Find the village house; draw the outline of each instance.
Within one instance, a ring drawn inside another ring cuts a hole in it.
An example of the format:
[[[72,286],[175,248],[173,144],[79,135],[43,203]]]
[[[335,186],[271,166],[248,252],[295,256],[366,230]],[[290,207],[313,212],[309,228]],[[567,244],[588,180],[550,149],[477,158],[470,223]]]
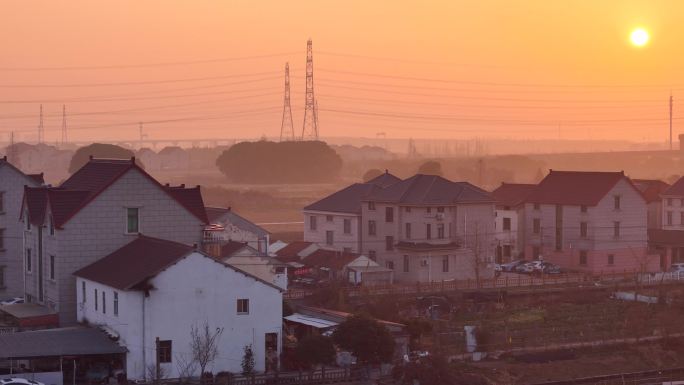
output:
[[[641,191],[647,204],[647,223],[648,229],[661,229],[663,226],[663,207],[661,194],[667,190],[670,186],[668,183],[658,180],[636,179],[631,180],[637,188]]]
[[[230,208],[210,207],[206,207],[205,209],[209,223],[205,230],[204,237],[204,243],[207,247],[216,249],[231,241],[247,243],[250,247],[265,255],[269,254],[270,233],[264,229],[238,214]]]
[[[240,372],[245,347],[251,347],[257,372],[276,368],[281,349],[282,301],[281,288],[201,252],[195,247],[171,241],[138,235],[127,244],[103,258],[80,269],[75,272],[78,309],[77,321],[99,326],[112,332],[127,349],[125,370],[129,379],[149,379],[149,369],[158,363],[167,378],[177,378],[185,363],[192,362],[191,344],[193,327],[202,329],[205,323],[211,332],[219,331],[217,358],[207,370],[215,373],[223,371]],[[199,372],[185,374],[199,376]]]
[[[200,244],[207,219],[199,187],[189,188],[165,186],[160,184],[137,165],[134,160],[92,159],[58,187],[25,187],[22,213],[24,244],[23,248],[25,292],[26,301],[39,304],[51,311],[58,313],[60,325],[73,324],[76,320],[76,281],[73,272],[100,259],[134,239],[140,233],[164,239],[170,239],[187,244]]]
[[[24,186],[37,187],[44,183],[42,174],[29,175],[25,174],[9,162],[4,156],[0,161],[0,299],[6,299],[14,297],[23,297],[24,292],[23,281],[23,241],[23,225],[19,220],[21,209],[21,204],[24,190]]]
[[[674,263],[680,263],[684,262],[684,178],[681,178],[672,185],[660,189],[660,194],[658,198],[652,197],[653,203],[649,203],[649,215],[651,211],[660,213],[659,221],[652,223],[649,219],[648,241],[650,250],[655,253],[659,254],[661,259],[661,268],[664,270]]]
[[[311,269],[311,273],[325,280],[334,280],[356,285],[385,285],[393,283],[393,270],[380,265],[366,256],[358,254],[320,248],[303,258],[301,261],[307,268]]]
[[[361,200],[375,191],[399,182],[400,179],[387,172],[365,183],[355,183],[320,200],[307,206],[303,210],[305,220],[304,235],[304,240],[324,245],[328,248],[351,253],[361,253],[363,239],[361,211]]]
[[[496,244],[495,259],[496,263],[506,263],[519,258],[524,252],[522,248],[522,239],[524,226],[521,226],[524,202],[527,197],[536,186],[533,184],[525,184],[504,183],[492,192],[492,194],[496,201],[496,205],[494,231],[494,240]]]
[[[276,258],[261,253],[244,242],[229,241],[220,248],[220,254],[217,258],[225,263],[232,265],[253,275],[263,280],[271,283],[287,291],[288,277],[287,264],[282,262]]]
[[[633,271],[653,271],[659,268],[658,258],[647,251],[647,205],[643,195],[623,172],[585,172],[552,170],[525,199],[523,221],[525,254],[528,258],[545,260],[565,268],[593,273]]]

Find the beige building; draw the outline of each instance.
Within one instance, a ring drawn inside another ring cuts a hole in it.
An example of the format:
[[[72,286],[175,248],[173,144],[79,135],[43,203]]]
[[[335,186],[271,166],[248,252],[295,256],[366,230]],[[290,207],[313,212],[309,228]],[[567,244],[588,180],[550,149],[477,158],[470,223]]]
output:
[[[536,185],[532,184],[521,184],[501,183],[503,184],[491,193],[496,200],[495,225],[494,224],[495,258],[496,263],[506,263],[516,259],[520,259],[524,253],[522,244],[523,234],[523,226],[519,226],[522,220],[525,199],[532,192]]]

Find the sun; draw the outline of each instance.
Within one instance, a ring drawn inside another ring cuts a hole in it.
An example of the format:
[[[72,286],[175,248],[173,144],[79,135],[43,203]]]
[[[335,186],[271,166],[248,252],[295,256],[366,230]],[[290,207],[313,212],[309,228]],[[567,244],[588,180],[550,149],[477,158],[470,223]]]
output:
[[[638,29],[633,30],[630,36],[631,43],[636,46],[639,47],[645,46],[648,42],[650,37],[648,31],[642,28],[636,28]]]

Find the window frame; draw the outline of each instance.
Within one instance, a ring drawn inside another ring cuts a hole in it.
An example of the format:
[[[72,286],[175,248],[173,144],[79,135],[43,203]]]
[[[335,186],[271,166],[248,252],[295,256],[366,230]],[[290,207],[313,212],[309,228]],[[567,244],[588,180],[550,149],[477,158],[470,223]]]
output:
[[[106,314],[106,291],[104,290],[101,291],[102,297],[102,314]]]
[[[87,288],[86,281],[84,280],[82,281],[81,282],[82,301],[82,303],[86,303],[87,301]]]
[[[541,219],[539,218],[533,218],[533,234],[540,234],[541,232]]]
[[[5,239],[4,241],[5,235],[4,236],[5,231],[5,228],[0,228],[0,251],[5,250]]]
[[[375,220],[369,220],[368,223],[368,234],[369,236],[373,236],[377,235],[377,225]]]
[[[443,223],[438,223],[437,226],[437,239],[445,239],[445,228]]]
[[[614,198],[614,210],[621,210],[621,196],[619,195],[615,195]]]
[[[236,301],[236,307],[237,315],[249,315],[250,306],[248,298],[238,298]]]
[[[412,227],[410,222],[406,222],[405,225],[405,234],[404,234],[406,239],[411,239],[412,233]]]
[[[350,234],[352,233],[351,228],[351,219],[347,218],[344,218],[343,221],[343,230],[344,234]]]
[[[511,231],[512,225],[512,219],[509,217],[503,217],[502,220],[502,230],[505,231]]]
[[[410,263],[409,256],[407,255],[403,255],[403,267],[402,271],[405,273],[411,272],[410,271]]]
[[[385,222],[388,223],[393,223],[394,221],[394,208],[390,206],[386,206],[388,207],[385,207]]]
[[[317,216],[313,215],[310,215],[309,218],[309,230],[314,231],[318,230],[317,229]]]
[[[621,234],[621,222],[619,221],[614,221],[614,230],[613,237],[616,238],[620,238]]]
[[[56,256],[54,255],[49,255],[49,278],[52,282],[56,280]]]
[[[50,236],[54,236],[55,235],[55,231],[54,220],[52,215],[51,212],[48,216],[48,224],[49,234]]]
[[[449,260],[449,255],[444,255],[442,258],[442,272],[446,272],[445,273],[449,272],[450,265]]]
[[[140,212],[140,208],[138,207],[126,207],[125,209],[126,217],[125,234],[137,234],[141,233]],[[135,210],[136,214],[136,227],[135,231],[129,231],[131,230],[130,223],[131,215],[131,210]]]
[[[173,352],[172,344],[172,340],[159,340],[157,343],[157,361],[160,363],[172,363],[172,350]]]
[[[607,257],[607,264],[608,266],[612,266],[614,265],[614,261],[615,257],[614,254],[608,254]]]
[[[394,249],[394,237],[392,236],[386,236],[385,239],[385,243],[386,251],[393,251]]]
[[[588,252],[585,250],[580,250],[579,253],[579,265],[582,266],[587,266],[588,264]]]
[[[326,245],[333,245],[334,243],[334,231],[330,230],[326,230]]]
[[[113,315],[117,317],[118,317],[119,313],[119,298],[118,293],[117,291],[113,291]]]
[[[376,210],[375,203],[376,202],[370,201],[369,201],[367,206],[369,211],[374,211]]]
[[[588,222],[584,221],[581,221],[580,224],[580,238],[584,239],[588,238]]]
[[[26,248],[25,251],[25,256],[26,272],[28,273],[32,273],[33,269],[32,268],[32,263],[33,261],[31,248]]]

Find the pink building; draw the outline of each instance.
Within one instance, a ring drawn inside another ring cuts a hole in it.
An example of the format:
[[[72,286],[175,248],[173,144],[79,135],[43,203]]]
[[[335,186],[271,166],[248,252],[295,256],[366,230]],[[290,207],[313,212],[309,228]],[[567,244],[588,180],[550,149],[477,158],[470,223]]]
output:
[[[526,198],[520,225],[524,230],[524,249],[526,258],[546,260],[565,268],[593,273],[632,271],[655,271],[660,269],[659,257],[649,252],[647,246],[647,203],[643,195],[623,172],[582,172],[552,170]]]

